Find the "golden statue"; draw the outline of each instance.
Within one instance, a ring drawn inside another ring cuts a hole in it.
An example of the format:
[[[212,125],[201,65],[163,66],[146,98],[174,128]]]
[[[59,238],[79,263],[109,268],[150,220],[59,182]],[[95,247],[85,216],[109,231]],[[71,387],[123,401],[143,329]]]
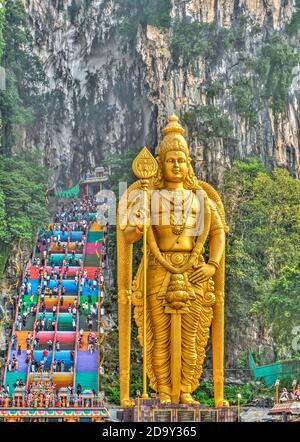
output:
[[[151,388],[158,393],[161,404],[176,403],[197,404],[191,393],[198,387],[202,369],[211,326],[212,334],[214,392],[216,406],[228,405],[223,396],[224,384],[224,279],[225,234],[228,230],[225,220],[223,204],[217,192],[208,183],[197,180],[192,167],[187,143],[184,137],[184,130],[176,116],[172,115],[163,131],[164,137],[159,147],[157,160],[153,158],[147,148],[143,149],[133,163],[133,170],[138,179],[123,195],[119,204],[117,228],[118,266],[118,297],[120,376],[120,398],[122,407],[129,407],[133,404],[129,397],[131,333],[131,305],[134,305],[134,317],[139,330],[138,337],[143,349],[143,398],[147,398],[147,378],[149,378]],[[133,281],[132,272],[133,243],[143,238],[143,257]],[[204,256],[206,242],[208,246],[207,263]]]

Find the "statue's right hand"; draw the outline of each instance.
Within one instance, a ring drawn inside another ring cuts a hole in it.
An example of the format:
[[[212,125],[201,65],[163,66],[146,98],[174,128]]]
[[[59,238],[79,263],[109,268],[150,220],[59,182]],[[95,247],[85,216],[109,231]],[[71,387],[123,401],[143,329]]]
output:
[[[190,282],[193,283],[201,283],[207,280],[215,274],[216,270],[216,268],[212,265],[203,263],[200,267],[196,269],[194,273],[189,277]]]

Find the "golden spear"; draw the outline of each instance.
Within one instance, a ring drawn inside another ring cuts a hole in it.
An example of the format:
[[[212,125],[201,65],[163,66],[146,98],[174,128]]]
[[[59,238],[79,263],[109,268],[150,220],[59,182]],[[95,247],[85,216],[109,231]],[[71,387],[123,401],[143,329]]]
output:
[[[147,236],[148,198],[148,187],[150,178],[156,175],[158,167],[157,162],[148,149],[144,147],[134,160],[132,167],[135,176],[141,180],[143,192],[144,225],[143,228],[143,266],[144,270],[143,275],[143,307],[144,305],[143,314],[143,390],[142,399],[148,399],[147,386]]]

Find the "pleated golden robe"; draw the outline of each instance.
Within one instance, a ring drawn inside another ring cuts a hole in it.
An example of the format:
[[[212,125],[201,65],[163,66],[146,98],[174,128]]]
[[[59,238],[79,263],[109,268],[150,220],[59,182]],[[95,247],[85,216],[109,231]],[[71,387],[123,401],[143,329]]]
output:
[[[170,349],[171,329],[171,314],[166,312],[167,303],[166,298],[172,275],[150,252],[148,258],[147,280],[148,284],[147,289],[147,374],[150,380],[150,386],[155,391],[170,394],[172,390],[171,379],[171,353]],[[190,268],[183,275],[189,296],[187,311],[181,314],[181,392],[192,393],[198,386],[206,353],[205,352],[209,337],[215,299],[213,277],[202,283],[191,284],[188,277],[193,274],[195,268]],[[143,347],[143,298],[142,294],[143,272],[143,262],[141,262],[132,285],[132,303],[135,307],[134,316],[139,331],[138,336],[139,342]],[[224,230],[224,226],[214,202],[210,200],[211,222],[208,235],[212,236],[220,230]],[[165,260],[175,267],[177,260],[181,261],[179,267],[187,262],[191,252],[170,252],[161,253]],[[204,262],[203,254],[198,254],[198,265]]]

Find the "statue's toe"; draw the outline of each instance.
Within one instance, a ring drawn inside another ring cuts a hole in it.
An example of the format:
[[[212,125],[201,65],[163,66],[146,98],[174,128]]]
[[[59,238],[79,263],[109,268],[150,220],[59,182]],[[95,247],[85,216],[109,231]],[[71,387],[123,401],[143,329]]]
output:
[[[183,404],[194,405],[198,405],[199,403],[199,402],[193,399],[190,393],[181,393],[180,399],[180,403]]]
[[[135,404],[134,401],[133,401],[129,399],[126,399],[121,401],[121,406],[124,408],[130,408],[134,407]]]
[[[171,398],[169,394],[165,393],[160,393],[159,396],[160,403],[163,405],[170,404],[171,402]]]
[[[228,401],[223,399],[221,399],[216,402],[216,407],[229,407],[230,405]]]

